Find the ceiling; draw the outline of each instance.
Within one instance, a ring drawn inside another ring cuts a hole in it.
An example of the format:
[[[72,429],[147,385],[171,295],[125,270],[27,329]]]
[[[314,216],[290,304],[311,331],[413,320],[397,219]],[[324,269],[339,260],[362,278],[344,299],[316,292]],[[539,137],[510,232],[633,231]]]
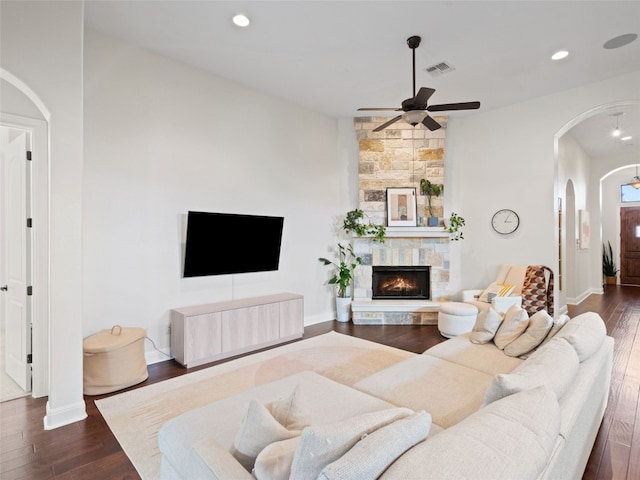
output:
[[[422,43],[416,51],[417,88],[425,86],[437,89],[429,104],[480,101],[485,111],[640,70],[640,39],[618,49],[603,49],[603,43],[621,34],[640,33],[640,1],[361,1],[197,1],[183,0],[163,1],[93,0],[85,3],[86,27],[148,49],[338,119],[363,115],[357,107],[399,107],[402,100],[413,96],[411,52],[405,41],[410,35],[422,36]],[[640,105],[625,108],[620,120],[621,129],[635,137],[630,142],[612,141],[609,134],[615,123],[611,110],[584,121],[570,132],[591,157],[640,151]],[[425,68],[444,61],[456,70],[433,78]],[[243,29],[230,23],[234,14],[245,13],[251,20],[251,26]],[[560,48],[571,52],[564,60],[552,62],[549,57]],[[450,112],[451,116],[473,115],[476,111]],[[390,117],[397,112],[379,112]]]

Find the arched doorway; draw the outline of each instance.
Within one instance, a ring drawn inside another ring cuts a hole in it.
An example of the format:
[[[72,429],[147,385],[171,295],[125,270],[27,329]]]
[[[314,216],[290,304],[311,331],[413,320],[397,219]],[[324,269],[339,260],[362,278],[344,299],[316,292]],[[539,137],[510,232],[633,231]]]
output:
[[[37,397],[49,395],[49,288],[49,157],[49,132],[50,112],[36,93],[19,79],[4,69],[0,68],[0,80],[3,84],[3,105],[9,105],[23,113],[20,107],[24,107],[25,116],[9,114],[0,110],[0,122],[5,125],[31,132],[32,139],[32,156],[37,157],[38,161],[32,161],[31,178],[32,182],[31,191],[32,212],[33,218],[37,218],[37,228],[33,228],[32,236],[31,279],[33,293],[31,300],[32,343],[32,396]],[[12,103],[11,98],[12,94],[16,101]]]
[[[639,100],[626,100],[598,106],[584,112],[566,123],[556,134],[554,138],[555,166],[555,186],[554,190],[557,200],[556,219],[558,227],[565,230],[565,245],[562,247],[563,235],[555,235],[557,257],[556,268],[562,272],[563,278],[556,287],[557,303],[560,312],[569,303],[578,303],[592,293],[602,293],[602,245],[603,237],[602,228],[603,214],[601,210],[602,201],[601,194],[601,180],[610,172],[631,162],[622,158],[605,158],[597,157],[597,161],[585,155],[577,160],[562,154],[561,144],[570,136],[571,130],[586,120],[596,116],[610,117],[612,113],[622,108],[630,108],[637,109],[640,104]],[[577,237],[571,237],[569,230],[576,232],[578,211],[582,209],[589,213],[591,222],[591,237],[589,250],[579,250],[575,248]],[[573,192],[573,212],[567,211],[568,201],[567,196]],[[571,261],[570,256],[573,250],[577,256],[575,261]],[[569,226],[573,221],[573,229]],[[571,180],[571,190],[568,188]]]

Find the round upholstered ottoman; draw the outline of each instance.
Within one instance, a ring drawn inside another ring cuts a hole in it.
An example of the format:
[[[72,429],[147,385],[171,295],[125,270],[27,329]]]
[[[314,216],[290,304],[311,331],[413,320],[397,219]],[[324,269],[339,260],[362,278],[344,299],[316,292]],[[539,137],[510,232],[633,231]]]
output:
[[[440,305],[438,315],[438,328],[442,336],[449,338],[465,333],[470,332],[473,328],[477,317],[478,311],[477,307],[468,303],[454,302],[445,302]]]

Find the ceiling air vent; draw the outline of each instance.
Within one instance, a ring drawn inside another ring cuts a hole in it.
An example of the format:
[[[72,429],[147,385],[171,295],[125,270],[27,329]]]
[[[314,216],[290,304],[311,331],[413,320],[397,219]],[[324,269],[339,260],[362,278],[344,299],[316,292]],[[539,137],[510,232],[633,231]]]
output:
[[[426,72],[428,72],[431,76],[436,77],[449,73],[455,70],[455,68],[446,62],[441,62],[426,68]]]

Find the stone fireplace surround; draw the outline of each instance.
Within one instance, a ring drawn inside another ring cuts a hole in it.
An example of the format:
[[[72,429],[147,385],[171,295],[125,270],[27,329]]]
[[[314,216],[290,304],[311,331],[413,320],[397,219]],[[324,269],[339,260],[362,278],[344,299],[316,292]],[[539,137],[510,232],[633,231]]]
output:
[[[449,300],[447,296],[449,277],[449,234],[441,227],[387,227],[387,239],[381,244],[366,237],[355,237],[353,242],[355,253],[362,258],[362,263],[354,273],[354,299],[352,305],[352,317],[354,324],[437,324],[437,314],[440,303]],[[420,178],[427,178],[436,183],[444,183],[444,152],[447,117],[439,116],[435,119],[445,127],[432,132],[420,126],[414,127],[401,121],[379,132],[373,132],[374,128],[389,119],[385,117],[358,117],[353,120],[359,144],[359,206],[372,221],[386,225],[386,187],[415,187],[418,192]],[[430,300],[372,300],[372,267],[374,266],[430,266]],[[417,195],[418,217],[428,217],[425,195]],[[443,218],[443,196],[433,199],[434,214]]]
[[[387,237],[384,243],[375,242],[369,237],[354,237],[354,251],[363,260],[354,273],[354,300],[352,304],[352,319],[354,324],[421,324],[430,325],[437,324],[437,313],[440,302],[448,300],[446,294],[449,278],[449,234],[441,227],[398,227],[388,228]],[[373,300],[372,274],[374,266],[430,266],[430,300],[407,300],[403,299]]]

